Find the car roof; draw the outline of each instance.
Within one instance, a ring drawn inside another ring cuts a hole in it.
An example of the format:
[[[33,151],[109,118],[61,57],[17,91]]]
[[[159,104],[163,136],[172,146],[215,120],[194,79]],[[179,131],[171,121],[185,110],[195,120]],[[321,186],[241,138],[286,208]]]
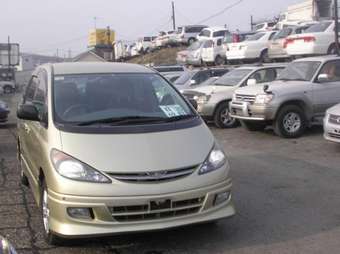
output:
[[[227,29],[223,27],[207,27],[203,29],[209,30],[208,29],[212,31],[212,32],[224,30],[227,31]]]
[[[332,60],[340,60],[340,56],[336,55],[324,55],[326,56],[311,57],[305,58],[301,58],[294,61],[294,62],[307,61],[320,61],[322,62]]]
[[[49,64],[50,68],[53,69],[55,75],[72,74],[76,74],[99,73],[156,73],[155,71],[141,65],[126,63],[92,62],[74,62],[70,63],[61,63]]]

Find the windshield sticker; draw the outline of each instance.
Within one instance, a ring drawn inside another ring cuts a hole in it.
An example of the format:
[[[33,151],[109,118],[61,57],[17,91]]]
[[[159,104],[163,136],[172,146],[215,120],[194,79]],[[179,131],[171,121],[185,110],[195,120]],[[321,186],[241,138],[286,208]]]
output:
[[[56,78],[55,76],[55,81],[63,81],[64,79],[64,77],[62,76],[57,76]]]
[[[186,115],[186,113],[182,108],[180,105],[168,105],[164,106],[159,106],[166,115],[168,117],[174,117],[184,115]]]

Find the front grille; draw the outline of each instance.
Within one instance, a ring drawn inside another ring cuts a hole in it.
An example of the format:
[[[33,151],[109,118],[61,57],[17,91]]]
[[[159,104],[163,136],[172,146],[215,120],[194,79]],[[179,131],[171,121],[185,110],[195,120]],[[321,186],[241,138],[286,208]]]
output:
[[[236,101],[248,102],[252,104],[255,102],[256,96],[254,95],[248,95],[236,94]]]
[[[199,212],[202,207],[205,197],[199,197],[185,200],[175,201],[167,200],[161,201],[159,205],[156,201],[152,201],[148,204],[135,205],[131,206],[118,206],[109,208],[113,218],[119,222],[132,222],[150,220],[155,220],[167,218],[177,217],[194,214]]]
[[[340,116],[334,115],[331,114],[329,117],[329,123],[336,124],[336,125],[340,125]]]
[[[328,133],[328,135],[332,138],[340,139],[340,134],[332,133]]]
[[[191,166],[193,167],[188,167],[174,170],[152,171],[148,172],[128,173],[107,173],[112,177],[120,181],[129,182],[159,182],[173,180],[191,175],[196,169],[199,166]]]

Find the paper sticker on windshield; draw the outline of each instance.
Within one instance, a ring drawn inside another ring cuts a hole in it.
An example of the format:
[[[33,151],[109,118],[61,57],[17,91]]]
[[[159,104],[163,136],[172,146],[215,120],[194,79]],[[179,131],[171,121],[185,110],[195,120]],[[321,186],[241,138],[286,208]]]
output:
[[[177,105],[167,105],[165,106],[160,106],[160,107],[164,113],[165,113],[167,117],[174,117],[182,115],[186,115],[186,113],[182,108],[181,106]]]

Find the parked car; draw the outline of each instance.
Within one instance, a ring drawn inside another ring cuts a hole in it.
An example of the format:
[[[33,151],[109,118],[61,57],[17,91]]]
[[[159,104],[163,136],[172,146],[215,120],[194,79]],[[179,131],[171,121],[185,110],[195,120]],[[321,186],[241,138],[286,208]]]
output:
[[[334,21],[323,21],[309,27],[304,33],[290,36],[286,38],[286,50],[289,55],[294,57],[299,56],[311,56],[315,55],[336,54],[336,48],[334,36]]]
[[[7,104],[4,102],[0,100],[0,123],[2,123],[7,122],[9,113],[10,113],[10,110]]]
[[[236,68],[219,78],[210,85],[191,89],[183,91],[183,95],[187,98],[196,100],[198,105],[197,112],[206,120],[213,121],[216,126],[220,128],[230,128],[235,127],[238,123],[236,119],[230,117],[229,110],[229,104],[232,99],[234,91],[240,87],[244,87],[248,85],[248,81],[251,84],[259,84],[275,80],[278,74],[286,65],[273,65],[259,66],[247,66]]]
[[[229,45],[226,53],[226,57],[228,61],[241,60],[258,60],[261,62],[269,62],[268,51],[268,45],[269,41],[273,39],[273,38],[277,32],[275,31],[271,31],[267,32],[260,32],[253,35],[249,37],[244,41],[240,43],[233,43]]]
[[[256,24],[253,29],[254,31],[259,32],[264,32],[273,30],[275,27],[277,22],[261,22],[263,23]]]
[[[45,238],[49,244],[56,244],[64,238],[93,237],[103,235],[164,229],[225,218],[234,215],[235,211],[231,198],[231,179],[229,175],[230,167],[226,155],[217,143],[209,129],[186,99],[158,73],[150,69],[139,65],[116,63],[60,63],[45,65],[37,68],[18,109],[18,158],[22,173],[22,182],[30,186],[35,200],[39,206]]]
[[[223,38],[229,34],[229,32],[226,28],[220,27],[207,27],[209,28],[204,28],[197,36],[197,40],[201,41],[204,40],[209,40],[207,39],[215,40],[220,38],[224,39]]]
[[[291,35],[297,34],[301,34],[302,33],[312,25],[303,25],[301,26],[291,26],[283,28],[282,30],[277,33],[269,43],[268,50],[268,55],[270,59],[287,59],[291,56],[287,53],[286,49],[287,43],[287,37]]]
[[[17,252],[11,243],[5,238],[1,236],[0,237],[0,253],[3,254],[17,254]]]
[[[340,57],[334,56],[319,57],[300,59],[289,64],[286,69],[281,72],[277,80],[271,83],[241,88],[235,91],[231,105],[231,116],[235,118],[240,119],[243,126],[250,130],[260,130],[272,124],[277,135],[287,138],[295,138],[301,136],[309,125],[316,124],[322,124],[323,118],[327,109],[340,102]]]
[[[203,40],[205,41],[198,41],[194,42],[191,46],[190,45],[187,49],[188,52],[186,56],[186,64],[196,66],[200,66],[204,65],[204,63],[202,59],[202,50],[205,45],[209,43],[208,40]]]
[[[161,47],[172,46],[177,44],[177,36],[175,32],[176,31],[170,31],[164,32],[166,31],[161,31],[155,41],[156,45],[156,47],[161,48]]]
[[[186,26],[178,27],[177,36],[177,42],[181,44],[190,45],[196,41],[196,38],[199,33],[205,28],[207,28],[207,26],[201,25],[189,25],[191,26]]]
[[[150,52],[150,51],[152,47],[152,37],[144,37],[140,39],[139,39],[136,44],[137,51],[141,54]]]
[[[324,135],[325,139],[333,142],[340,143],[340,104],[337,104],[337,105],[331,108],[326,111],[326,116],[324,119]]]
[[[187,69],[183,66],[179,65],[162,65],[160,66],[153,66],[152,68],[160,73],[164,76],[165,75],[173,75],[175,74],[179,76]]]
[[[223,40],[224,39],[220,38],[215,41],[211,40],[206,40],[203,46],[201,54],[202,60],[205,64],[209,65],[212,64],[217,65],[221,65],[225,64],[226,58],[225,51],[223,45]]]
[[[182,92],[187,89],[193,88],[198,86],[202,84],[203,82],[212,77],[219,77],[223,75],[229,71],[229,69],[225,68],[214,68],[210,69],[201,69],[187,70],[176,80],[174,84],[177,89]]]
[[[181,65],[185,65],[187,62],[187,57],[189,53],[189,50],[184,50],[177,52],[176,61],[177,64]]]

